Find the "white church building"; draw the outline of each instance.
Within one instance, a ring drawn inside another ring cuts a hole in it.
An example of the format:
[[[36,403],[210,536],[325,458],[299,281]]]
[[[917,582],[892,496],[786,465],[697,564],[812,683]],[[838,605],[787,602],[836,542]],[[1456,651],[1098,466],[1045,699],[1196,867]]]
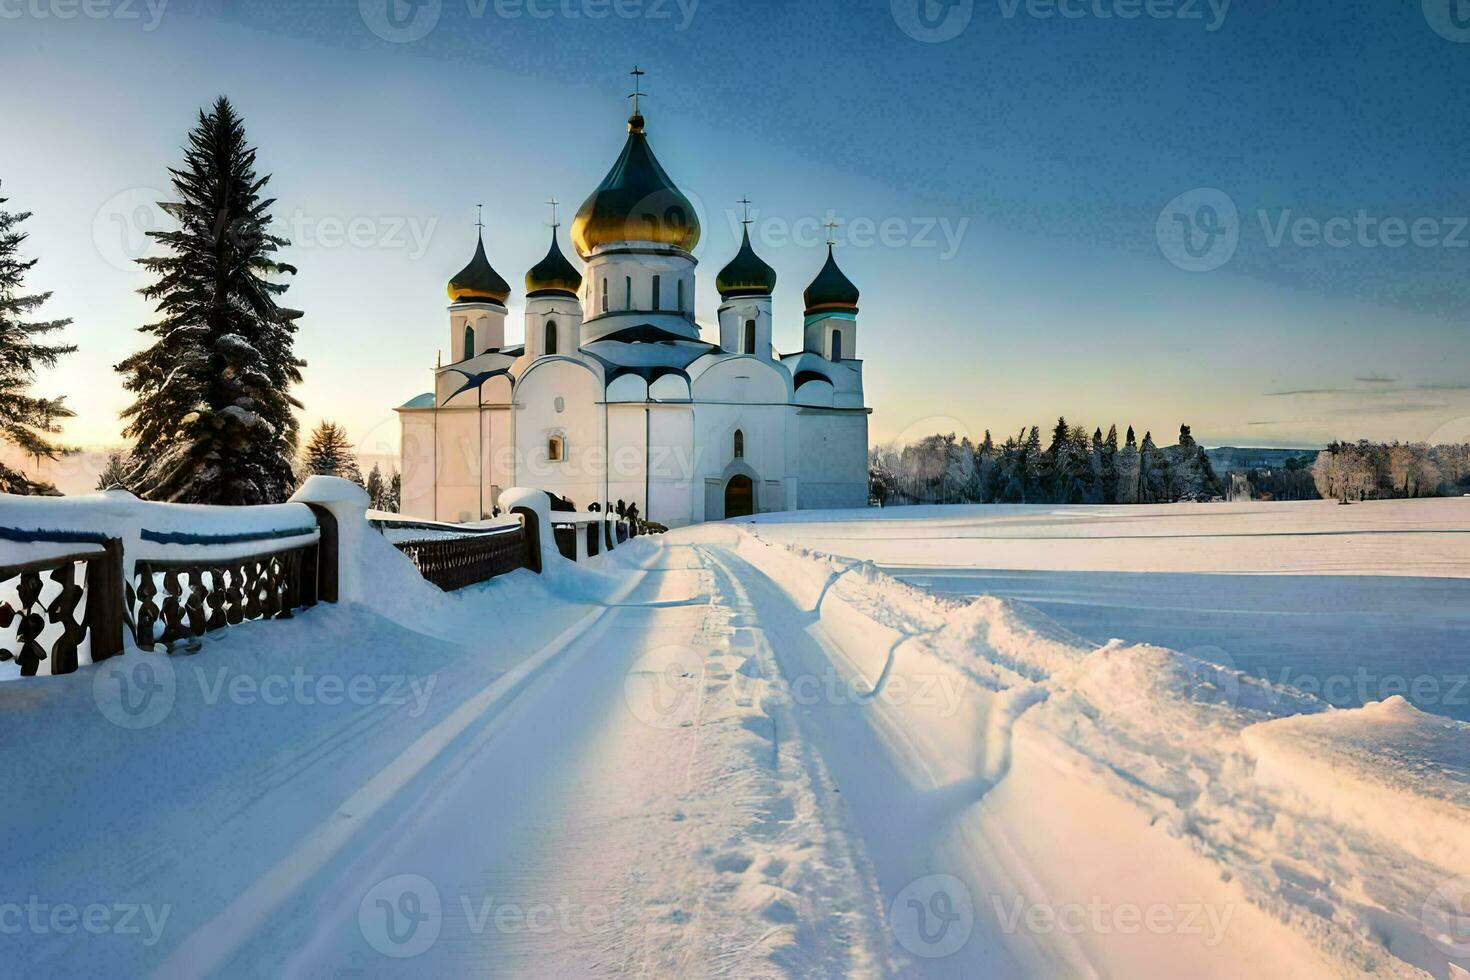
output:
[[[624,147],[605,178],[580,207],[570,230],[578,264],[565,258],[553,219],[550,249],[525,275],[524,344],[507,344],[506,321],[511,286],[491,267],[481,239],[469,264],[449,282],[449,361],[434,369],[434,390],[401,405],[403,514],[458,523],[490,516],[503,490],[524,485],[562,495],[583,511],[594,503],[635,502],[644,518],[672,526],[761,512],[866,505],[868,411],[864,403],[857,325],[859,291],[838,268],[831,250],[806,291],[801,351],[780,355],[773,345],[775,271],[754,253],[747,230],[736,256],[718,273],[718,337],[704,335],[694,313],[696,246],[702,233],[693,208],[654,157],[636,101]]]

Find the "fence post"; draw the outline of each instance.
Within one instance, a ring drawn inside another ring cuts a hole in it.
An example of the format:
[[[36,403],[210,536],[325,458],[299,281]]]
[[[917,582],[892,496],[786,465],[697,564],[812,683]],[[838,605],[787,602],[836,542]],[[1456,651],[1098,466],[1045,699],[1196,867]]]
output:
[[[545,492],[524,487],[511,487],[501,493],[500,504],[507,512],[521,516],[526,537],[526,550],[525,567],[539,574],[545,569],[547,553],[558,554],[551,517],[550,498]]]
[[[108,538],[104,544],[104,554],[88,562],[86,574],[87,616],[89,626],[91,658],[94,664],[122,653],[124,610],[126,599],[123,576],[123,545],[120,538]]]
[[[307,502],[316,520],[320,535],[315,555],[308,551],[304,560],[301,575],[304,586],[310,589],[311,604],[321,601],[334,603],[338,601],[340,556],[338,522],[332,511],[322,504]]]
[[[308,505],[317,519],[321,532],[318,556],[319,599],[323,601],[369,602],[373,598],[367,594],[357,560],[368,534],[376,535],[366,520],[369,499],[365,490],[350,480],[314,474],[293,494],[291,501]]]

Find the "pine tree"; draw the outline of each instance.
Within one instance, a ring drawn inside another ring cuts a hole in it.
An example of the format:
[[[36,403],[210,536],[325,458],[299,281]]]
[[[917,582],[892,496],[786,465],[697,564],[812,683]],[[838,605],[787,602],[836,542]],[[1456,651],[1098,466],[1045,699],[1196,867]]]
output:
[[[1140,490],[1141,462],[1133,429],[1130,425],[1127,430],[1125,445],[1116,455],[1114,465],[1116,489],[1114,499],[1121,504],[1132,504],[1140,502]]]
[[[105,491],[118,488],[128,489],[133,465],[126,452],[119,450],[115,450],[108,453],[106,465],[100,473],[96,486],[96,490]]]
[[[1119,450],[1117,429],[1115,424],[1110,426],[1107,435],[1103,441],[1100,462],[1101,495],[1103,503],[1117,503],[1118,497],[1116,460]]]
[[[189,134],[183,167],[169,171],[179,200],[160,205],[181,225],[177,231],[149,232],[170,254],[138,260],[157,280],[140,292],[156,304],[162,318],[139,329],[154,338],[151,346],[117,365],[136,401],[123,413],[138,465],[132,479],[138,495],[157,500],[245,505],[283,501],[295,486],[292,465],[298,440],[297,401],[289,392],[304,366],[293,351],[298,313],[276,303],[288,285],[275,277],[297,271],[273,257],[288,242],[270,232],[272,199],[260,196],[270,178],[256,176],[256,150],[247,144],[242,121],[226,98],[220,98]]]
[[[383,510],[383,503],[385,502],[386,488],[381,469],[378,463],[375,461],[367,476],[364,487],[369,496],[369,506],[375,510]]]
[[[399,513],[401,506],[401,473],[395,468],[389,478],[387,496],[382,510],[392,513]]]
[[[314,429],[304,450],[302,462],[303,478],[313,475],[321,475],[345,478],[361,485],[363,481],[355,452],[344,428],[331,421],[323,421]]]
[[[74,416],[62,398],[41,398],[28,394],[38,367],[54,367],[60,356],[76,351],[75,345],[43,344],[39,338],[68,326],[72,320],[30,321],[26,318],[49,298],[51,293],[23,294],[24,275],[36,264],[36,259],[22,260],[18,253],[27,236],[16,227],[32,215],[28,212],[6,212],[3,208],[8,199],[0,196],[0,436],[31,457],[53,459],[68,452],[48,438],[59,432],[59,420]],[[0,462],[0,493],[56,495],[57,491],[51,484],[34,481]]]

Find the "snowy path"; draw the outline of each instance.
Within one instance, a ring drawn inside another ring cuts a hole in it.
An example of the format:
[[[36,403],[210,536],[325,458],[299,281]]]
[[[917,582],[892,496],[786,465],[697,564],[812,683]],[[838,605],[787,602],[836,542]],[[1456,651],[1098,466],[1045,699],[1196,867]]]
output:
[[[556,639],[463,700],[313,823],[295,823],[290,838],[231,859],[239,838],[216,837],[148,892],[191,897],[175,920],[188,923],[135,963],[164,975],[466,975],[511,976],[654,975],[876,975],[891,972],[879,900],[860,853],[841,832],[840,801],[819,758],[810,752],[787,705],[759,703],[758,682],[738,669],[752,656],[769,672],[777,669],[743,591],[701,547],[669,546],[657,549],[629,593],[582,616]],[[232,894],[206,883],[213,869],[268,856]],[[279,812],[290,808],[279,792],[254,803]],[[777,628],[801,631],[794,614]]]

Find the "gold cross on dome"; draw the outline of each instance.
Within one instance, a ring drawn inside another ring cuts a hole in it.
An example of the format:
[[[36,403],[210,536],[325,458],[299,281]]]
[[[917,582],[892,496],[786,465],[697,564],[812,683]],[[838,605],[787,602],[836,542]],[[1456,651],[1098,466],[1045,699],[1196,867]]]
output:
[[[828,239],[827,244],[830,246],[835,246],[835,230],[838,225],[835,220],[829,220],[824,226],[828,231]]]
[[[559,227],[559,223],[557,219],[557,207],[560,203],[554,196],[545,201],[550,207],[552,220],[551,225],[554,229]]]
[[[477,218],[476,227],[483,231],[484,224],[483,221],[483,204],[477,204]]]
[[[742,205],[744,212],[742,222],[744,225],[748,225],[752,222],[749,216],[749,206],[752,202],[746,196],[735,203]]]

